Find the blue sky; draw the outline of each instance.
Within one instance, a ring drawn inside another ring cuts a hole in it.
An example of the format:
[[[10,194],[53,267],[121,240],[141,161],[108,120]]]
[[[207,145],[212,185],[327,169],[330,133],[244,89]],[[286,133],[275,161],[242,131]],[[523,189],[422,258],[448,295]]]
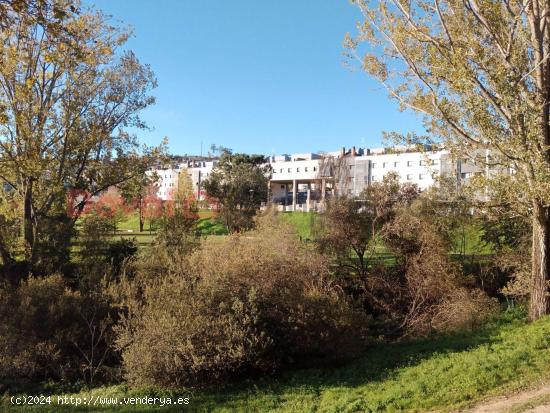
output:
[[[239,152],[273,154],[336,150],[343,146],[379,146],[382,131],[423,132],[420,119],[416,114],[399,112],[396,103],[389,100],[385,91],[365,74],[345,67],[342,52],[342,41],[346,32],[354,32],[355,24],[361,17],[359,11],[345,0],[287,0],[269,1],[247,0],[212,0],[208,1],[174,0],[89,0],[85,2],[113,16],[114,20],[134,27],[135,36],[127,43],[143,63],[149,63],[157,76],[159,87],[153,91],[158,103],[143,112],[143,117],[154,130],[150,132],[139,131],[138,135],[144,143],[158,144],[164,136],[168,136],[170,151],[175,154],[199,154],[202,142],[204,154],[211,144],[223,145]]]

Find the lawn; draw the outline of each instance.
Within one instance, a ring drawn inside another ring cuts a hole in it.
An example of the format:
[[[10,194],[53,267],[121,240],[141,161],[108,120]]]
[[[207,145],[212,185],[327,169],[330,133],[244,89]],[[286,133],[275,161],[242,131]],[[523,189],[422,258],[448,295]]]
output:
[[[515,311],[507,313],[481,330],[413,342],[379,345],[368,350],[363,357],[338,368],[302,369],[275,377],[252,380],[224,388],[178,393],[183,397],[190,395],[190,404],[184,407],[128,407],[82,408],[55,406],[30,409],[13,408],[14,412],[30,411],[59,412],[129,412],[133,411],[190,412],[378,412],[443,410],[448,411],[467,406],[485,397],[522,388],[548,377],[550,361],[550,316],[532,324],[525,324]],[[119,385],[73,394],[81,397],[102,396],[120,397],[145,396],[146,392],[130,391]],[[177,393],[163,393],[177,398]],[[4,395],[4,406],[10,401]]]
[[[286,212],[281,214],[284,220],[294,225],[300,237],[305,240],[309,239],[310,240],[314,239],[314,226],[317,213],[313,212]]]
[[[137,212],[135,212],[130,214],[123,220],[118,223],[116,235],[112,235],[114,239],[127,238],[135,238],[139,246],[149,245],[154,239],[156,235],[157,228],[153,226],[151,232],[149,229],[149,224],[147,221],[145,224],[143,233],[139,231],[139,218]],[[210,210],[199,210],[198,214],[199,218],[197,226],[202,236],[219,235],[226,235],[228,232],[225,226],[215,218],[215,213]]]

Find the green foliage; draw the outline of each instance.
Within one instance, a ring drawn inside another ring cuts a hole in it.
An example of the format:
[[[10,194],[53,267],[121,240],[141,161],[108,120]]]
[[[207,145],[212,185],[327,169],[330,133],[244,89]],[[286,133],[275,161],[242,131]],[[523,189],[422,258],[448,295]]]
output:
[[[49,254],[42,241],[56,237],[46,232],[54,229],[50,221],[63,211],[72,218],[67,224],[73,226],[88,200],[106,189],[144,173],[160,150],[140,146],[135,136],[125,131],[126,127],[144,128],[144,124],[137,114],[155,101],[148,93],[157,83],[149,66],[142,65],[133,53],[120,50],[130,33],[110,24],[107,17],[98,12],[78,10],[71,1],[45,1],[10,2],[11,6],[26,4],[17,11],[7,6],[7,19],[2,22],[0,76],[0,174],[3,187],[9,187],[16,210],[20,215],[21,231],[17,234],[23,242],[23,256],[13,255],[9,248],[2,251],[5,260],[24,258],[32,270]],[[83,196],[71,204],[67,206],[67,196],[76,193]],[[63,232],[70,237],[70,231]]]
[[[220,205],[220,216],[230,232],[236,232],[253,227],[253,218],[262,203],[267,201],[267,189],[270,170],[270,166],[265,166],[265,157],[258,155],[234,154],[224,151],[215,168],[208,178],[202,185],[209,197],[214,198]]]
[[[548,254],[550,247],[550,66],[545,63],[550,52],[550,37],[546,29],[550,24],[550,17],[546,12],[547,1],[533,0],[525,4],[508,1],[486,1],[480,2],[415,0],[406,2],[389,0],[382,1],[354,0],[364,16],[362,24],[357,24],[357,37],[346,35],[344,43],[351,59],[357,59],[362,68],[381,83],[402,108],[408,108],[423,115],[426,129],[439,139],[457,160],[468,159],[480,168],[469,184],[477,189],[479,197],[507,213],[529,217],[533,234],[531,244],[530,318],[534,320],[550,312],[549,292],[550,270]]]
[[[187,258],[173,252],[135,263],[128,278],[123,279],[118,289],[127,316],[119,327],[118,345],[122,352],[127,380],[137,385],[194,386],[219,381],[253,371],[270,372],[288,364],[302,363],[308,360],[329,360],[353,356],[361,347],[367,318],[353,308],[328,279],[328,265],[323,258],[302,245],[289,227],[272,218],[270,222],[262,221],[258,230],[230,237],[221,243],[207,242]]]

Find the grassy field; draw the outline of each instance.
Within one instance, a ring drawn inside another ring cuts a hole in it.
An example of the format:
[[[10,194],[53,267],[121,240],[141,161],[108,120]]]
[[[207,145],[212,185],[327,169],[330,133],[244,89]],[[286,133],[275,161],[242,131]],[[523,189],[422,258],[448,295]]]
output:
[[[448,411],[467,406],[485,397],[519,389],[548,378],[550,361],[550,316],[528,326],[513,312],[507,312],[502,318],[477,331],[414,342],[380,345],[369,349],[363,357],[338,368],[315,368],[286,373],[280,376],[249,381],[230,387],[189,392],[162,393],[172,397],[190,397],[190,404],[184,407],[156,407],[146,406],[88,407],[46,406],[22,409],[9,405],[8,395],[4,396],[4,406],[15,412],[129,412],[133,411],[190,412],[378,412],[443,410]],[[71,394],[76,397],[110,396],[120,398],[152,394],[142,391],[130,391],[121,385],[94,389]]]
[[[298,233],[304,240],[309,239],[311,240],[314,239],[314,227],[315,221],[317,214],[314,212],[287,212],[281,214],[284,220],[294,225]]]
[[[150,228],[149,223],[146,222],[143,233],[139,231],[139,218],[137,213],[132,213],[123,220],[118,223],[117,229],[117,233],[113,235],[113,239],[119,239],[124,238],[135,239],[139,246],[146,246],[150,244],[156,236],[157,227]],[[223,224],[216,220],[213,211],[209,210],[202,210],[198,211],[199,219],[197,226],[202,236],[219,235],[227,235],[227,230]]]

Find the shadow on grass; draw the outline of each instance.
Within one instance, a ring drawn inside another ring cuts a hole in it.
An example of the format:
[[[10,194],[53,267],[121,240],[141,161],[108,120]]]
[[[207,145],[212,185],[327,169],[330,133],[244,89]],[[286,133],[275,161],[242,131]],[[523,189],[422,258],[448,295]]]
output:
[[[211,411],[221,406],[229,411],[241,411],[261,406],[262,410],[276,409],[289,394],[298,393],[315,400],[325,388],[338,388],[349,389],[369,383],[382,382],[391,378],[404,368],[417,365],[428,359],[440,355],[468,351],[480,346],[500,342],[503,330],[523,325],[522,316],[519,311],[505,313],[479,330],[453,334],[436,336],[421,340],[387,344],[379,344],[368,349],[362,357],[347,362],[337,367],[328,365],[319,365],[319,367],[285,371],[276,376],[247,379],[228,385],[199,390],[191,392],[191,404],[184,406],[155,406],[154,410],[158,412]],[[50,409],[17,409],[13,411],[75,412],[85,411],[92,412],[109,411],[126,412],[153,409],[153,407],[124,406],[111,409],[91,409],[87,407],[58,406]],[[39,388],[27,388],[23,389],[26,394],[56,394],[70,392],[72,389]],[[119,397],[144,396],[152,393],[144,391],[126,391],[121,387]],[[190,395],[184,391],[169,394],[173,399],[179,395]],[[169,393],[161,391],[160,395]]]
[[[364,356],[347,362],[337,367],[331,366],[322,366],[283,372],[277,376],[242,381],[238,383],[214,389],[201,390],[196,393],[196,401],[201,400],[220,403],[238,399],[246,399],[255,394],[268,394],[280,395],[295,388],[304,388],[316,393],[325,388],[338,387],[351,388],[368,383],[381,382],[391,377],[401,369],[419,364],[423,361],[438,355],[468,351],[483,345],[496,343],[502,340],[500,336],[504,328],[516,326],[524,324],[524,316],[521,310],[510,313],[506,313],[480,329],[452,334],[434,336],[426,339],[396,343],[375,345],[366,351]]]

